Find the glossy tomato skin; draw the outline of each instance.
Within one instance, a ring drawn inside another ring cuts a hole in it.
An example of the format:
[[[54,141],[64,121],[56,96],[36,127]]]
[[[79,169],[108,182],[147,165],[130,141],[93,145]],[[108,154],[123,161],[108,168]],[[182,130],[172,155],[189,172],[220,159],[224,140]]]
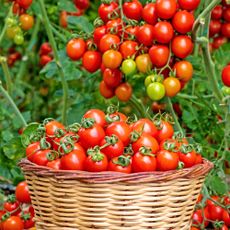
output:
[[[195,165],[196,164],[202,164],[203,162],[203,160],[201,154],[197,154],[196,157]]]
[[[65,129],[64,125],[59,122],[55,120],[51,120],[53,121],[50,121],[45,125],[46,133],[47,136],[54,136],[58,130],[59,129],[63,130]]]
[[[221,19],[223,12],[223,10],[222,5],[216,5],[212,11],[211,14],[211,18],[213,19],[217,19],[215,20]]]
[[[224,9],[223,13],[223,17],[225,21],[230,22],[230,7],[228,7]]]
[[[61,161],[59,157],[58,159],[51,161],[48,162],[46,166],[55,170],[60,170],[61,168]]]
[[[26,151],[26,153],[27,159],[31,161],[33,157],[33,154],[41,149],[40,142],[34,142],[27,146]]]
[[[112,1],[110,4],[106,4],[102,3],[98,9],[98,13],[102,20],[105,22],[109,21],[109,15],[115,10],[118,8],[118,4],[116,2]]]
[[[44,42],[40,47],[39,52],[40,57],[42,55],[47,55],[51,53],[52,52],[52,48],[50,44],[48,42]]]
[[[210,219],[214,221],[221,221],[222,219],[222,217],[224,209],[222,207],[215,205],[209,205],[208,208],[210,216]]]
[[[226,37],[222,36],[219,36],[214,38],[212,47],[215,49],[217,49],[224,44],[228,42],[228,39]]]
[[[175,96],[180,92],[181,88],[181,84],[179,80],[177,78],[173,77],[170,77],[166,78],[163,82],[165,88],[166,96],[170,97],[174,97]]]
[[[139,28],[139,26],[127,26],[125,30],[124,38],[128,40],[130,40],[130,38],[136,38]]]
[[[161,21],[157,23],[154,27],[154,38],[155,38],[157,42],[164,44],[168,44],[172,39],[174,34],[173,28],[171,24],[172,23],[170,23],[166,21]]]
[[[230,38],[230,22],[226,23],[223,23],[221,27],[221,31],[222,35],[226,37],[226,38]]]
[[[226,226],[230,227],[230,215],[228,211],[226,210],[224,210],[222,214],[222,219],[225,223]]]
[[[152,64],[149,54],[144,54],[137,56],[137,58],[135,59],[137,67],[137,68],[140,72],[145,73],[149,71],[150,69],[151,71],[152,65]]]
[[[163,19],[168,19],[172,18],[175,13],[176,13],[177,7],[177,1],[175,0],[157,0],[156,3],[156,10],[158,17],[162,18]]]
[[[31,203],[31,199],[29,193],[29,189],[27,184],[24,180],[23,182],[21,182],[17,185],[15,193],[16,198],[19,202],[24,203]]]
[[[24,228],[23,222],[22,221],[20,217],[16,216],[12,216],[10,217],[2,223],[3,229],[4,230],[23,230]]]
[[[157,21],[158,16],[157,18],[156,8],[156,4],[154,3],[147,3],[143,9],[142,12],[142,17],[146,23],[153,25],[154,25],[158,22]]]
[[[102,126],[103,128],[106,125],[105,114],[102,110],[96,109],[91,109],[87,111],[83,116],[85,118],[92,118],[96,121],[94,122]]]
[[[195,10],[199,5],[200,4],[200,0],[178,0],[178,2],[181,8],[186,10],[191,11]]]
[[[23,222],[24,229],[29,229],[33,227],[34,227],[35,223],[33,219],[34,217],[35,216],[30,213],[32,212],[26,211],[23,213],[26,215],[28,215],[29,213],[30,217],[30,218],[26,220],[22,220]]]
[[[214,37],[213,36],[220,33],[221,29],[221,25],[222,25],[220,20],[211,20],[209,26],[209,33],[210,37]]]
[[[137,51],[136,49],[138,48],[138,43],[134,41],[125,41],[121,44],[120,49],[120,51],[124,59],[129,58],[127,57],[132,57],[134,54],[134,57]]]
[[[170,51],[169,50],[168,46],[162,45],[153,45],[149,50],[149,55],[151,59],[153,66],[158,67],[156,68],[164,67],[166,65],[169,58]]]
[[[176,62],[173,68],[176,72],[176,77],[180,80],[186,82],[187,82],[192,78],[193,74],[193,67],[191,63],[185,60],[177,62]]]
[[[118,161],[118,157],[115,157],[111,159],[108,166],[108,171],[113,171],[117,172],[126,173],[128,174],[132,172],[132,168],[131,164],[130,164],[126,166],[122,166],[118,164],[114,163]]]
[[[126,123],[127,119],[127,116],[124,114],[120,112],[115,112],[109,115],[109,116],[113,121],[115,117],[116,119],[118,116],[119,119],[118,120]]]
[[[121,84],[116,88],[115,93],[116,97],[117,95],[118,100],[126,102],[127,101],[131,98],[132,94],[132,86],[127,82]]]
[[[94,51],[86,51],[83,56],[82,61],[83,66],[88,72],[92,73],[96,71],[101,68],[100,67],[102,62],[102,58],[100,52]]]
[[[46,166],[48,162],[48,160],[47,156],[50,152],[50,150],[40,150],[33,154],[32,162],[38,165],[42,166]]]
[[[174,170],[178,167],[179,159],[178,154],[175,152],[168,151],[166,150],[160,150],[157,154],[156,160],[157,162],[157,169],[160,171],[165,171]]]
[[[115,94],[114,89],[107,86],[105,82],[103,81],[101,81],[99,87],[99,89],[100,93],[103,97],[108,99],[113,97]]]
[[[222,81],[226,87],[227,86],[230,87],[230,65],[228,65],[223,69],[222,74]]]
[[[105,154],[101,153],[99,153],[103,155],[103,159],[98,161],[93,160],[93,156],[91,156],[89,155],[84,162],[84,167],[86,171],[91,172],[97,172],[106,171],[108,167],[108,160]]]
[[[140,43],[145,45],[146,46],[151,46],[153,44],[154,34],[154,27],[152,25],[148,24],[144,24],[144,25],[140,27],[137,33],[137,39]]]
[[[6,201],[3,206],[5,211],[10,212],[12,212],[11,216],[12,215],[18,215],[20,213],[21,209],[20,210],[20,205],[19,201],[15,200],[16,201]]]
[[[121,36],[122,32],[122,26],[123,22],[122,22],[121,18],[116,18],[118,19],[113,19],[108,21],[106,24],[107,31],[108,33],[117,34],[119,36]]]
[[[122,74],[120,70],[118,69],[112,69],[106,68],[103,73],[103,80],[108,87],[112,88],[116,88],[121,82],[122,78]]]
[[[155,100],[159,100],[163,98],[165,95],[165,88],[163,84],[159,82],[152,82],[154,83],[150,83],[147,87],[147,94],[150,98],[151,99],[155,101]]]
[[[118,45],[120,43],[120,39],[117,35],[111,34],[106,34],[100,39],[100,43],[99,45],[100,51],[104,53],[105,51],[110,50],[112,45]]]
[[[121,64],[122,60],[122,56],[120,52],[115,50],[109,49],[111,50],[108,50],[103,54],[102,59],[103,63],[106,68],[115,69],[117,69]]]
[[[186,168],[193,167],[191,166],[195,165],[196,161],[196,153],[193,151],[186,153],[179,152],[179,157],[180,161],[184,163],[184,167]]]
[[[77,8],[82,9],[80,10],[85,10],[89,8],[90,4],[90,1],[88,0],[74,0],[74,2]]]
[[[40,56],[40,58],[39,63],[41,67],[42,65],[42,67],[46,65],[47,64],[52,61],[53,58],[48,55],[44,55]]]
[[[172,138],[173,134],[174,134],[174,130],[172,125],[167,121],[161,121],[160,129],[158,129],[158,133],[157,137],[156,137],[159,142],[160,142],[166,139],[171,138]]]
[[[93,35],[94,42],[98,45],[100,44],[100,41],[102,37],[106,34],[107,34],[107,28],[104,24],[104,26],[102,26],[95,28]]]
[[[28,9],[32,3],[34,1],[32,0],[17,0],[17,2],[19,5],[21,7],[25,9]]]
[[[143,9],[142,5],[138,0],[134,0],[130,2],[125,2],[123,5],[123,9],[124,13],[127,18],[132,19],[139,21],[141,20],[142,13],[142,9]]]
[[[67,55],[73,60],[79,60],[83,55],[86,49],[86,45],[84,40],[80,38],[76,38],[72,39],[67,43],[66,50]]]
[[[23,14],[21,15],[20,15],[19,19],[21,26],[22,29],[24,30],[28,30],[32,28],[34,24],[34,17],[28,14]]]

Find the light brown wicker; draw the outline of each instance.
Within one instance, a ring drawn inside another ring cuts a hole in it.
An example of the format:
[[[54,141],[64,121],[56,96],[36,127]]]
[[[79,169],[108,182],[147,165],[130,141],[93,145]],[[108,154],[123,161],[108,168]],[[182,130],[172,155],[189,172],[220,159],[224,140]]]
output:
[[[191,168],[174,171],[160,172],[126,174],[111,172],[92,173],[79,171],[55,171],[45,167],[37,166],[24,158],[19,164],[23,170],[29,186],[33,206],[35,209],[36,226],[37,230],[88,230],[92,229],[107,230],[145,230],[149,229],[164,230],[174,229],[177,230],[186,230],[190,229],[191,223],[190,219],[199,193],[206,174],[209,172],[213,165],[204,159],[203,164],[197,165]]]

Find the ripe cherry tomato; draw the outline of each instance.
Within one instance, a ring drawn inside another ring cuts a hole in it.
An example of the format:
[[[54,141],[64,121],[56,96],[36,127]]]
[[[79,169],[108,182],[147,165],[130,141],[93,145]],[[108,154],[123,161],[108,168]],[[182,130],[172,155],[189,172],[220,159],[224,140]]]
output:
[[[225,21],[230,22],[230,7],[226,8],[225,8],[223,12],[223,17]]]
[[[172,51],[175,55],[176,57],[181,58],[186,58],[193,50],[193,44],[191,38],[187,36],[181,35],[177,35],[179,36],[175,36],[172,41]]]
[[[163,82],[163,84],[165,88],[165,92],[166,96],[170,97],[174,97],[175,96],[180,92],[181,88],[181,84],[179,80],[177,78],[173,77],[170,77],[166,78]]]
[[[217,221],[221,221],[222,219],[222,217],[224,209],[222,207],[215,205],[210,205],[212,206],[208,206],[208,208],[210,216],[210,220]]]
[[[59,130],[63,130],[65,129],[64,125],[59,122],[55,120],[51,120],[53,121],[50,121],[45,125],[46,133],[47,136],[54,136]]]
[[[114,11],[118,9],[118,4],[114,1],[113,0],[110,4],[106,4],[102,3],[99,7],[98,9],[98,13],[101,19],[105,22],[109,21],[111,15]]]
[[[86,49],[86,45],[84,40],[80,38],[73,38],[75,39],[71,39],[67,44],[66,49],[67,54],[72,60],[76,60],[80,59],[83,55]]]
[[[160,142],[166,139],[171,138],[172,138],[173,134],[174,134],[174,130],[172,125],[167,121],[161,121],[160,127],[159,127],[158,131],[158,135],[156,137],[159,142]]]
[[[115,112],[111,114],[109,114],[109,118],[113,121],[119,121],[126,122],[127,120],[127,116],[124,114],[120,112]]]
[[[101,152],[98,152],[92,155],[89,155],[84,162],[84,167],[86,171],[93,172],[97,172],[106,171],[108,167],[108,160],[106,156],[106,155]]]
[[[167,150],[160,150],[157,154],[156,160],[157,162],[157,169],[160,171],[165,171],[174,170],[178,167],[179,159],[178,154],[176,152],[172,152]]]
[[[29,189],[27,184],[24,180],[23,182],[21,182],[17,185],[15,193],[16,198],[19,202],[24,203],[31,203],[31,199],[29,193]]]
[[[153,100],[158,100],[162,99],[165,95],[165,88],[163,84],[159,82],[152,82],[154,83],[150,83],[147,87],[147,95]]]
[[[42,56],[43,55],[47,55],[51,53],[52,52],[52,48],[50,44],[48,42],[44,42],[40,47],[39,51],[39,55]]]
[[[226,87],[227,86],[230,87],[230,65],[227,65],[222,71],[222,81]]]
[[[135,56],[136,52],[137,52],[138,44],[138,43],[134,41],[131,41],[127,40],[129,41],[125,41],[121,44],[120,49],[120,51],[124,59],[129,58],[133,56]]]
[[[124,13],[127,18],[132,19],[139,21],[141,20],[142,12],[142,4],[137,0],[132,0],[134,1],[126,2],[123,4],[123,9]]]
[[[23,230],[24,228],[23,222],[20,217],[16,216],[12,216],[10,217],[6,220],[3,223],[2,221],[3,230]]]
[[[48,161],[48,154],[50,154],[50,150],[46,149],[47,150],[43,150],[37,151],[37,152],[33,154],[32,159],[31,161],[36,164],[38,165],[45,166],[47,165]]]
[[[222,25],[220,20],[211,20],[209,26],[209,33],[210,37],[214,37],[213,36],[220,33],[221,29],[221,25]]]
[[[179,157],[180,161],[184,163],[184,167],[186,168],[193,167],[191,166],[195,165],[196,159],[196,153],[193,151],[186,153],[179,152],[178,155],[179,153]]]
[[[157,42],[165,44],[169,43],[172,39],[174,34],[172,25],[170,25],[172,24],[166,21],[161,21],[157,23],[154,27],[154,38],[155,38]]]
[[[183,9],[190,11],[192,11],[196,9],[199,5],[200,4],[200,0],[178,0],[179,6]]]
[[[175,13],[176,13],[177,7],[177,1],[175,0],[157,0],[156,3],[156,12],[158,16],[159,17],[163,19],[168,19],[172,18]]]
[[[193,74],[193,67],[191,63],[185,60],[177,62],[176,63],[173,68],[176,72],[176,76],[178,79],[182,81],[187,82],[192,78]]]
[[[61,168],[61,160],[59,157],[58,159],[51,161],[48,162],[46,166],[55,170],[60,170]]]
[[[128,76],[132,75],[136,73],[136,62],[132,59],[127,59],[123,61],[122,64],[121,68],[123,75],[124,73],[127,77]]]
[[[139,30],[139,26],[127,26],[125,30],[124,38],[129,40],[135,38],[136,38],[138,30]]]
[[[115,50],[109,49],[111,50],[108,50],[103,54],[102,59],[103,63],[106,68],[115,69],[117,69],[121,64],[122,60],[122,56],[120,52]]]
[[[115,157],[110,160],[108,168],[108,171],[114,171],[124,173],[131,173],[132,170],[131,161],[128,157],[122,156],[118,157]]]
[[[20,210],[20,205],[19,201],[16,200],[15,196],[10,196],[4,204],[3,206],[5,211],[13,213],[10,215],[18,215],[20,213],[21,209]]]
[[[94,32],[93,33],[93,37],[94,41],[98,46],[100,43],[100,41],[103,36],[107,34],[107,28],[104,24],[104,26],[102,26],[95,28]]]
[[[87,71],[92,73],[98,70],[99,69],[100,69],[102,61],[101,53],[96,51],[86,51],[83,56],[82,61],[83,66]]]
[[[230,227],[230,215],[228,211],[226,210],[224,210],[222,215],[222,219],[225,223],[226,226]]]
[[[226,38],[230,38],[230,22],[226,23],[223,23],[221,27],[221,31],[222,35],[226,37]]]
[[[68,24],[68,20],[67,22],[68,18],[68,15],[66,11],[61,11],[59,18],[59,23],[61,27],[66,28],[67,28]]]
[[[166,65],[169,58],[170,51],[169,50],[168,46],[162,45],[153,45],[149,50],[149,55],[151,59],[153,66],[158,67],[156,68],[164,67]]]
[[[41,58],[40,59],[39,64],[43,67],[44,66],[53,60],[53,58],[48,55],[43,55],[39,57]]]
[[[131,98],[132,94],[132,86],[127,82],[121,84],[116,88],[115,93],[116,97],[117,95],[118,100],[126,102],[127,101]]]
[[[156,4],[154,3],[147,3],[143,9],[142,12],[142,17],[146,23],[153,25],[155,25],[157,23],[157,19],[158,17],[156,11]]]
[[[34,210],[33,212],[29,211],[26,211],[22,212],[20,216],[23,222],[24,229],[32,229],[30,228],[34,227],[35,223],[33,219],[34,217]]]
[[[113,45],[118,45],[120,43],[120,39],[117,35],[111,34],[105,34],[100,40],[100,46],[99,44],[100,51],[104,53],[106,51],[112,48],[110,47]]]
[[[137,33],[137,40],[142,44],[146,46],[151,46],[153,44],[154,34],[154,27],[152,25],[148,24],[144,24],[144,25],[140,27]]]
[[[74,3],[76,7],[82,10],[84,10],[88,9],[90,5],[90,1],[88,0],[74,0]]]
[[[196,164],[202,164],[203,160],[201,154],[197,154],[196,157],[195,165]]]
[[[27,146],[26,151],[26,153],[27,159],[31,161],[33,157],[33,154],[38,151],[41,150],[40,142],[35,142]]]
[[[174,16],[172,20],[172,24],[175,30],[180,33],[183,34],[185,34],[191,31],[194,23],[195,19],[192,13],[189,12],[185,10],[181,11],[178,11]]]
[[[201,209],[196,210],[193,214],[192,219],[193,219],[193,223],[197,225],[201,225],[203,222],[204,221],[203,212]],[[204,210],[204,216],[207,218],[205,219],[209,219],[209,213],[206,207]],[[205,226],[207,227],[209,223],[208,221],[205,221]]]
[[[215,205],[214,201],[219,202],[219,196],[214,195],[210,197],[212,198],[211,199],[207,199],[206,203],[209,208],[210,205],[210,207],[214,205]]]
[[[217,19],[215,20],[221,19],[223,12],[223,10],[222,5],[218,5],[216,6],[215,6],[211,13],[211,18],[213,19]]]
[[[17,2],[19,5],[21,7],[25,9],[28,9],[32,3],[34,1],[32,0],[17,0]]]
[[[99,87],[99,89],[100,93],[103,97],[108,99],[113,97],[115,94],[114,89],[107,86],[105,82],[103,81],[101,81]]]
[[[34,17],[28,14],[24,14],[20,15],[19,19],[21,27],[23,30],[28,30],[32,28],[34,24]]]
[[[105,114],[102,110],[96,109],[91,109],[87,111],[83,116],[85,118],[92,118],[96,121],[94,122],[102,126],[103,128],[106,125]]]
[[[141,73],[145,73],[149,71],[150,69],[151,71],[152,65],[152,64],[149,54],[144,54],[137,56],[137,58],[135,59],[138,71],[143,72]]]
[[[120,70],[118,69],[112,69],[114,70],[107,68],[106,68],[103,73],[103,80],[108,87],[112,88],[116,88],[121,82],[122,78],[122,74]]]
[[[217,49],[224,44],[228,42],[228,39],[227,38],[222,36],[219,36],[214,38],[212,47],[215,49]]]

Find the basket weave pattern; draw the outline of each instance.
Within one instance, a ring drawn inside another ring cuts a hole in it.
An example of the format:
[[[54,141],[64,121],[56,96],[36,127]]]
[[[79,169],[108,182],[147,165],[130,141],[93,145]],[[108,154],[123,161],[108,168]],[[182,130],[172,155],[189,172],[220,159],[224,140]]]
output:
[[[165,230],[170,229],[189,230],[191,225],[190,219],[193,212],[196,200],[204,180],[205,176],[212,167],[211,163],[205,160],[203,164],[194,166],[195,167],[175,171],[163,172],[124,174],[112,172],[93,173],[77,171],[55,171],[48,168],[35,165],[27,160],[23,159],[20,163],[29,186],[33,206],[35,209],[36,226],[38,230],[86,230],[90,229],[111,230],[145,230],[150,229]]]

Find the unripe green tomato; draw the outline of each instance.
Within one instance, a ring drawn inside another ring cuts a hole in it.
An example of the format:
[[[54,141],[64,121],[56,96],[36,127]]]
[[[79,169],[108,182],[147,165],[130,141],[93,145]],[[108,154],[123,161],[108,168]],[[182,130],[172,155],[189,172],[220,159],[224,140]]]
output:
[[[129,75],[135,74],[136,72],[136,62],[134,60],[130,59],[127,59],[123,61],[122,64],[121,69],[124,74],[128,76]]]
[[[152,82],[154,83],[150,83],[147,87],[147,93],[150,99],[154,100],[155,101],[162,99],[165,95],[165,88],[163,84],[158,82]]]
[[[7,26],[10,27],[11,27],[17,24],[17,20],[13,18],[7,18],[6,21],[5,21]]]
[[[17,45],[22,45],[24,42],[24,36],[21,34],[16,34],[14,38],[14,43]]]
[[[162,81],[162,77],[160,75],[154,74],[152,74],[148,76],[145,78],[145,87],[147,87],[150,83],[157,82],[161,82]]]
[[[222,89],[221,89],[224,95],[230,95],[230,87],[224,86],[223,85]]]
[[[6,30],[6,34],[9,39],[14,39],[14,38],[16,35],[17,34],[21,33],[21,28],[19,26],[16,26],[12,27],[8,27]]]

